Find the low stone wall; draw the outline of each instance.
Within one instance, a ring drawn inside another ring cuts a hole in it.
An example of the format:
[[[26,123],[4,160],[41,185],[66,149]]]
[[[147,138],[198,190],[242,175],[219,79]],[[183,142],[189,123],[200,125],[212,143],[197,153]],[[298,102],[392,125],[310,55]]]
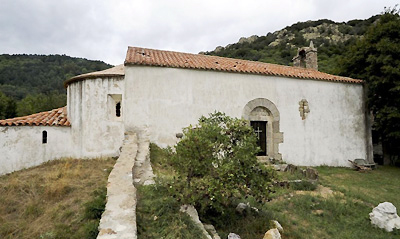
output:
[[[127,133],[122,147],[121,154],[109,176],[107,188],[107,202],[105,212],[104,212],[100,221],[98,239],[137,239],[136,212],[136,189],[133,184],[132,171],[138,152],[138,136],[134,133]]]

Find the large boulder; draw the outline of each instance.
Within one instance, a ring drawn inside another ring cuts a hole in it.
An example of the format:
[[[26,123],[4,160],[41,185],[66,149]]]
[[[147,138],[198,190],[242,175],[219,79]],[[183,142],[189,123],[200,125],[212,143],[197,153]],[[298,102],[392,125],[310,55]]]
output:
[[[241,239],[240,236],[234,233],[229,233],[228,238],[229,239]]]
[[[278,229],[276,228],[272,229],[271,229],[266,232],[263,238],[264,239],[281,239],[281,236]]]
[[[192,220],[199,228],[207,239],[213,239],[208,233],[204,227],[204,226],[200,220],[198,214],[197,210],[191,205],[182,205],[180,209],[180,213],[181,212],[188,214]]]
[[[212,239],[221,239],[214,227],[213,225],[209,224],[203,224],[205,229],[206,229],[208,233],[212,236]]]
[[[381,203],[376,207],[375,207],[369,215],[372,224],[389,232],[393,231],[393,229],[400,229],[400,218],[397,214],[397,210],[395,206],[392,203],[388,202],[383,202],[385,203]]]
[[[275,220],[272,220],[272,223],[275,228],[278,229],[279,232],[282,233],[283,233],[283,228],[279,222]]]
[[[236,208],[235,210],[240,214],[243,214],[245,210],[246,211],[250,206],[251,205],[247,202],[248,203],[239,203]]]

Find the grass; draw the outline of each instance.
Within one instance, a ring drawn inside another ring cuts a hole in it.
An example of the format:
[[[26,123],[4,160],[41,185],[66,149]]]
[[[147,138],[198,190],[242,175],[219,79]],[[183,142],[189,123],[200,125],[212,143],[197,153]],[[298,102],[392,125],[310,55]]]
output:
[[[167,189],[161,186],[151,185],[147,186],[141,186],[137,187],[138,202],[136,211],[137,217],[138,237],[142,239],[157,239],[161,238],[166,239],[174,239],[178,238],[183,239],[188,239],[192,238],[201,239],[206,239],[202,237],[202,233],[199,228],[195,225],[187,214],[179,211],[181,205],[173,198],[169,197]]]
[[[398,167],[384,166],[370,172],[361,173],[347,168],[339,168],[319,167],[318,170],[323,177],[321,179],[321,183],[330,187],[335,190],[342,192],[347,196],[350,196],[375,206],[381,202],[386,201],[391,202],[400,209],[400,168]]]
[[[370,223],[369,214],[375,206],[382,202],[387,201],[391,202],[398,208],[400,208],[400,168],[390,167],[382,167],[371,172],[361,173],[348,168],[318,167],[320,182],[323,186],[328,187],[336,192],[327,197],[316,194],[289,192],[292,196],[273,201],[264,206],[264,210],[269,210],[285,229],[284,238],[372,238],[381,239],[400,238],[400,231],[395,231],[391,233],[386,232],[378,228],[374,228]]]
[[[199,229],[191,220],[188,215],[179,211],[181,205],[173,198],[169,196],[168,190],[164,186],[158,185],[150,185],[146,186],[137,186],[137,210],[136,208],[137,217],[138,237],[141,238],[148,239],[152,238],[157,239],[159,238],[170,239],[180,238],[185,239],[194,238],[193,235],[197,235],[195,238],[201,239],[202,232]],[[168,149],[161,149],[154,144],[150,144],[151,161],[153,169],[158,178],[168,178],[173,177],[174,173],[172,168],[168,162],[172,152]]]
[[[5,175],[0,177],[0,238],[41,238],[46,239],[61,238],[97,238],[99,217],[104,209],[107,179],[115,161],[114,159],[102,159],[86,160],[67,159],[47,162],[39,166]]]
[[[260,210],[257,212],[250,208],[247,208],[245,212],[241,214],[237,213],[234,207],[226,209],[223,215],[212,215],[214,214],[201,215],[200,218],[204,223],[211,224],[215,227],[218,233],[221,238],[228,238],[229,233],[235,233],[239,235],[242,239],[246,239],[263,238],[266,231],[271,228],[271,220],[274,219],[272,214],[266,210]],[[253,205],[257,206],[257,208],[262,208],[256,203],[250,203]],[[243,200],[244,203],[249,200]]]
[[[215,215],[211,213],[206,215],[200,215],[203,222],[213,224],[222,238],[226,238],[229,232],[234,232],[240,235],[242,239],[262,238],[264,233],[271,227],[269,220],[274,219],[279,221],[284,228],[283,239],[299,238],[303,239],[338,238],[370,238],[383,239],[400,238],[400,230],[389,233],[381,229],[373,227],[370,222],[369,214],[375,206],[384,201],[392,202],[400,210],[400,168],[384,166],[370,172],[362,173],[349,168],[316,167],[320,179],[317,185],[307,181],[284,188],[277,187],[271,202],[261,204],[250,199],[244,200],[261,210],[258,214],[248,210],[243,216],[235,213],[234,208],[228,209],[224,215]],[[154,170],[159,177],[168,178],[173,177],[174,173],[168,161],[172,151],[161,149],[151,144],[151,158]],[[301,174],[279,173],[279,180],[285,180],[306,179]],[[176,226],[166,223],[162,225],[156,225],[163,228],[165,235],[174,230]],[[175,204],[175,209],[170,211],[172,217],[177,217],[178,203],[169,197],[170,203]],[[150,195],[157,199],[158,190],[152,190]],[[182,238],[198,238],[196,234],[192,233]],[[152,205],[146,205],[150,208],[163,203],[154,201]],[[162,216],[164,211],[159,209],[157,216]],[[145,195],[149,192],[139,190],[140,194]],[[166,191],[160,198],[168,197]]]

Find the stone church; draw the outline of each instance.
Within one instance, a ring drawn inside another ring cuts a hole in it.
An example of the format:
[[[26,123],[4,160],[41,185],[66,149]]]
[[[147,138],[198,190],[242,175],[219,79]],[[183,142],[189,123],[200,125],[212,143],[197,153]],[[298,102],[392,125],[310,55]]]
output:
[[[118,156],[124,139],[124,132],[133,131],[146,136],[153,142],[162,147],[174,145],[178,141],[177,134],[181,133],[183,127],[196,123],[201,116],[217,111],[223,112],[230,116],[248,120],[258,137],[261,157],[281,159],[288,163],[311,166],[321,165],[340,166],[349,166],[349,159],[363,158],[372,161],[372,149],[370,124],[365,102],[364,81],[324,73],[317,70],[317,50],[311,43],[310,47],[299,48],[298,54],[293,60],[295,66],[286,66],[213,56],[132,47],[128,47],[124,64],[102,71],[80,75],[67,80],[64,84],[68,92],[67,106],[49,111],[12,119],[0,120],[0,175],[5,173],[40,164],[45,161],[66,157],[83,158]]]

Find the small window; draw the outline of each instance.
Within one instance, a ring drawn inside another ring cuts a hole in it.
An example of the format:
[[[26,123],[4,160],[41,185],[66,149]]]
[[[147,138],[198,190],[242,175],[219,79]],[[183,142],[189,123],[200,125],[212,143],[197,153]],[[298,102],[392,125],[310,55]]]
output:
[[[118,102],[116,105],[116,117],[120,117],[121,115],[121,102]]]
[[[47,131],[43,131],[42,134],[42,144],[47,144]]]

